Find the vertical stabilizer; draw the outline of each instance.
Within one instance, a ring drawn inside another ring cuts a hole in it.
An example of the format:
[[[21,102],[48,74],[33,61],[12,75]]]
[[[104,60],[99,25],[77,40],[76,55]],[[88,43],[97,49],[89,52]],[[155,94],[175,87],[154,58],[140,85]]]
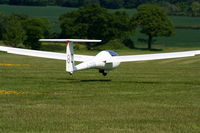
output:
[[[73,74],[74,70],[74,56],[73,43],[68,41],[66,43],[67,47],[66,45],[66,71],[70,73],[71,74]]]

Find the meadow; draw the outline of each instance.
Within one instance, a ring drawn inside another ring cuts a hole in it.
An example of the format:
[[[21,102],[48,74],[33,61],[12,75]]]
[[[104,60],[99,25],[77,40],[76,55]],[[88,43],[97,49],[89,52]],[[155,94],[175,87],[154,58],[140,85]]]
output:
[[[118,68],[110,72],[105,78],[95,70],[88,70],[76,72],[73,76],[65,72],[65,62],[61,61],[14,55],[0,52],[0,132],[20,132],[32,133],[36,132],[47,133],[61,132],[78,133],[108,133],[112,132],[119,133],[130,133],[135,132],[139,133],[150,132],[172,132],[176,133],[200,132],[200,77],[200,56],[186,58],[152,61],[124,63]],[[128,51],[118,50],[118,54],[132,54],[149,53],[151,52],[136,50],[130,50]],[[94,55],[98,51],[75,51],[78,53],[85,53]],[[183,48],[179,48],[175,51],[181,51]]]

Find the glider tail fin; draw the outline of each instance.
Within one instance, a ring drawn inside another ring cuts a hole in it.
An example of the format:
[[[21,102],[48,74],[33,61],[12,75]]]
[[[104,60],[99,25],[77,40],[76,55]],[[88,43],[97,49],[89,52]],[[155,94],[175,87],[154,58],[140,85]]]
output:
[[[66,42],[66,46],[67,44],[66,49],[66,71],[70,73],[71,74],[73,74],[74,71],[78,70],[76,66],[75,67],[74,58],[74,53],[73,46],[73,42],[94,42],[98,43],[96,42],[101,42],[101,40],[96,40],[80,39],[39,39],[39,41],[50,42]]]
[[[74,70],[75,71],[74,67],[75,69],[74,64],[74,53],[73,46],[72,42],[68,41],[66,43],[67,47],[66,45],[66,71],[70,73],[71,74],[73,74]]]

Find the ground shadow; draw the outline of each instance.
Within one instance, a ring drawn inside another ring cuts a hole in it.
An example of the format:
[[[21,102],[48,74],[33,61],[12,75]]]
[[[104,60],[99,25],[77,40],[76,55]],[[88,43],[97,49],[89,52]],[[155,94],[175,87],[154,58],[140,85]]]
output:
[[[64,79],[69,81],[76,82],[109,82],[113,80],[109,79],[81,79],[69,78]]]
[[[109,82],[113,80],[110,79],[90,79],[86,80],[80,80],[80,82]]]
[[[149,51],[163,51],[163,49],[159,49],[151,48],[153,49],[143,48],[135,47],[134,49],[138,50]]]

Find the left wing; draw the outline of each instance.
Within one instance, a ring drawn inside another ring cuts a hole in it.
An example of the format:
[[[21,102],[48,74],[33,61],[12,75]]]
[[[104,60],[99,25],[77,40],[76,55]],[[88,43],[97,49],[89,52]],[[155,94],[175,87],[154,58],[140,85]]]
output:
[[[156,60],[165,59],[176,58],[187,57],[194,56],[200,54],[200,50],[195,50],[197,51],[192,51],[180,52],[164,53],[156,54],[152,54],[136,55],[120,56],[115,56],[110,60],[112,60],[111,62],[125,62],[140,61]],[[107,61],[109,62],[111,61]]]
[[[13,54],[23,55],[37,57],[46,58],[53,59],[62,60],[66,60],[66,58],[67,58],[65,53],[49,52],[44,51],[32,50],[17,48],[13,48],[4,46],[0,46],[0,51],[2,51]],[[76,55],[75,53],[74,57],[74,61],[83,62],[89,60],[90,60],[95,56],[81,55]]]

